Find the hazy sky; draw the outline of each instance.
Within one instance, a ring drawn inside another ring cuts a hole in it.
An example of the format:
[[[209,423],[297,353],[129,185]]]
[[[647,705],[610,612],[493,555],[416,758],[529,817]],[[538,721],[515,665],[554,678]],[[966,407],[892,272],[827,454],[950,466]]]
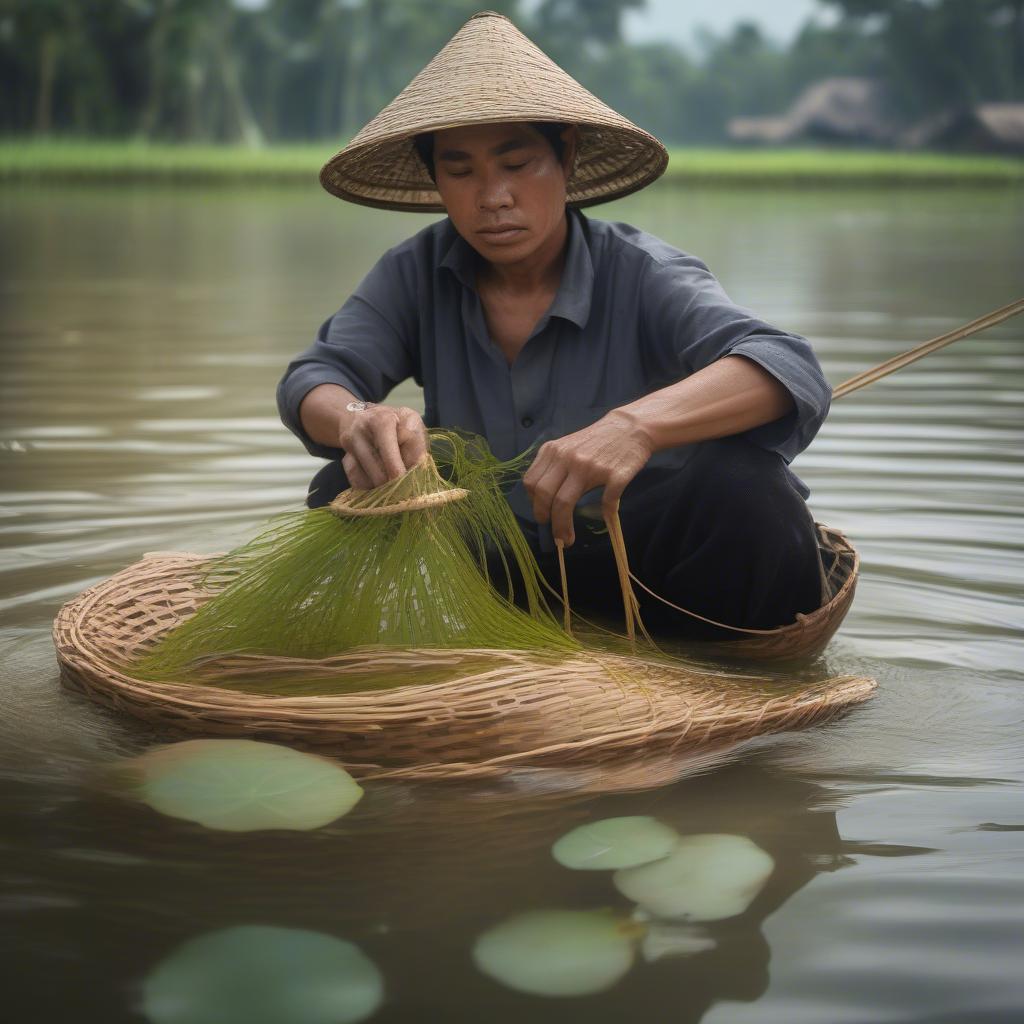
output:
[[[646,0],[646,10],[625,16],[625,31],[627,38],[633,41],[661,39],[687,46],[693,43],[695,30],[703,25],[719,33],[726,32],[739,20],[756,21],[766,34],[780,41],[788,42],[810,14],[815,13],[823,20],[827,17],[817,0]],[[253,8],[262,8],[268,0],[234,0],[238,5]],[[522,10],[531,11],[541,0],[521,0]],[[486,0],[481,0],[479,9],[487,9]]]
[[[810,14],[816,14],[820,20],[825,20],[825,8],[815,0],[647,0],[645,11],[627,15],[625,25],[627,38],[635,40],[663,39],[685,45],[692,43],[694,30],[702,24],[717,32],[728,31],[739,19],[757,22],[766,34],[776,39],[788,42]]]

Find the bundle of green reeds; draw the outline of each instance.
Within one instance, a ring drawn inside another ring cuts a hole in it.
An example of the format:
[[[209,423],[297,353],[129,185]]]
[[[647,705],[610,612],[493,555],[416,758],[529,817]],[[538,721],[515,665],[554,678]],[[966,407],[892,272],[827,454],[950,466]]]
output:
[[[544,600],[542,576],[503,493],[503,485],[521,471],[525,458],[501,463],[480,438],[432,430],[430,452],[403,476],[371,491],[347,490],[326,507],[280,515],[252,541],[209,564],[201,586],[213,596],[189,619],[170,632],[132,668],[136,677],[154,680],[215,678],[221,659],[238,655],[320,660],[358,648],[509,649],[542,652],[577,652],[580,644],[556,622]],[[513,600],[517,588],[522,595],[520,608]]]

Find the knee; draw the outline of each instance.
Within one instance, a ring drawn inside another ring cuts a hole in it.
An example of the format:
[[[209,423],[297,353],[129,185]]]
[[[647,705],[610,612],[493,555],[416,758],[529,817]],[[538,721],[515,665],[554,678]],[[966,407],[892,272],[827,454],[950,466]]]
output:
[[[764,502],[776,503],[781,499],[800,498],[788,480],[784,461],[777,453],[763,449],[741,437],[736,436],[712,440],[699,445],[686,468],[687,488],[692,496],[717,505],[738,503],[742,507],[754,509]]]
[[[795,559],[817,569],[817,545],[812,516],[802,496],[791,482],[784,460],[777,453],[758,447],[739,436],[717,440],[703,447],[687,477],[691,500],[700,508],[695,514],[709,531],[728,535],[737,548],[778,559]]]

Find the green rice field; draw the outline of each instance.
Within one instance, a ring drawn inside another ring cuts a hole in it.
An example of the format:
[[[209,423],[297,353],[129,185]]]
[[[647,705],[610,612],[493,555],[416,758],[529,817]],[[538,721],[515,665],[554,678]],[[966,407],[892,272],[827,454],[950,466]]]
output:
[[[238,146],[156,144],[140,142],[0,139],[0,180],[47,180],[63,183],[81,181],[206,183],[248,181],[259,183],[303,183],[315,178],[318,168],[336,149],[329,143],[273,146],[258,150]],[[738,149],[673,147],[665,181],[691,184],[739,186],[836,185],[849,186],[952,185],[1024,185],[1024,159],[998,156],[827,149]]]

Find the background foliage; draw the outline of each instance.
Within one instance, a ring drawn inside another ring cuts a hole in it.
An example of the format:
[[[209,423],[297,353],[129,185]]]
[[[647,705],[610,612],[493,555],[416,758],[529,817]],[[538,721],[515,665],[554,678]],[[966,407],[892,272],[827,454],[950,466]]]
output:
[[[295,141],[347,137],[389,101],[467,18],[484,5],[478,0],[268,0],[263,6],[240,6],[235,0],[0,0],[0,133],[13,134],[99,136],[191,141]],[[517,0],[491,0],[490,7],[510,15],[539,45],[596,94],[669,142],[713,142],[721,139],[729,116],[778,113],[810,82],[837,74],[878,76],[889,85],[895,112],[908,120],[950,106],[1024,98],[1024,0],[819,0],[839,18],[827,27],[810,20],[787,48],[771,42],[754,24],[740,23],[723,36],[705,32],[690,51],[665,43],[628,43],[622,33],[623,12],[644,7],[644,0],[545,0],[528,6]]]

